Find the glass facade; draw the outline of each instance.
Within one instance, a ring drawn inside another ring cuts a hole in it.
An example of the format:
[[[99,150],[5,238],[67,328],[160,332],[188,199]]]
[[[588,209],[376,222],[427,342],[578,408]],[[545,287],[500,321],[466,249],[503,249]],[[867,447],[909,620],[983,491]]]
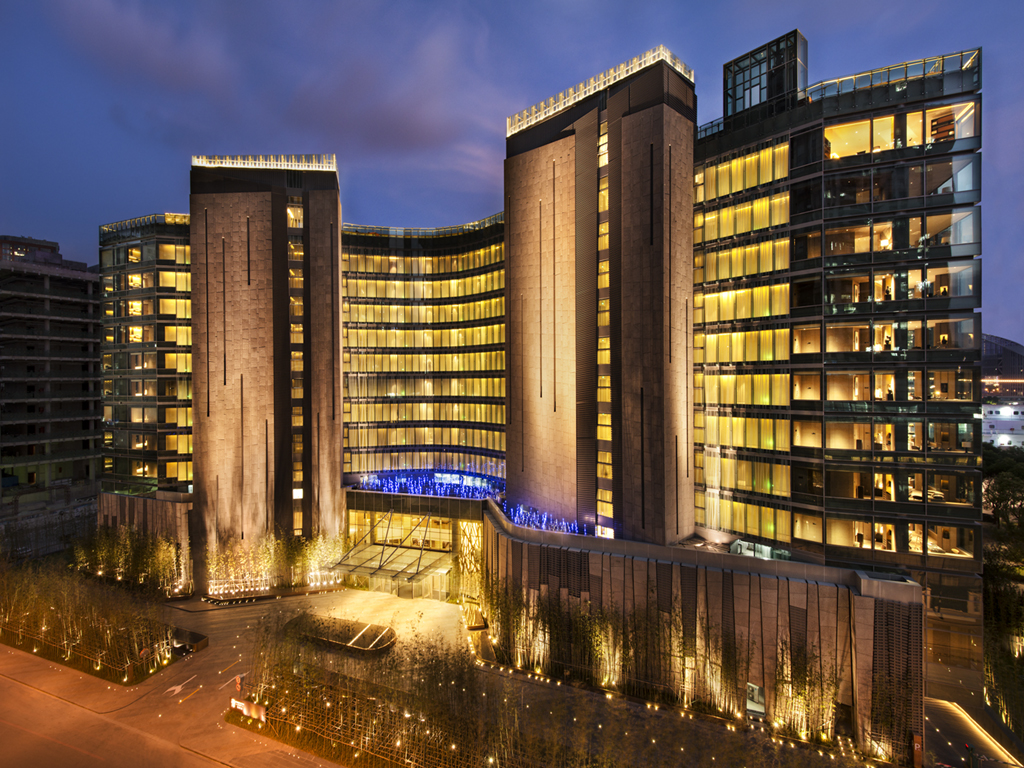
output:
[[[726,118],[759,105],[767,105],[771,108],[784,109],[786,96],[807,87],[807,40],[797,29],[723,65],[723,105]]]
[[[100,264],[103,298],[102,384],[104,463],[102,481],[103,492],[152,497],[157,491],[192,492],[192,343],[189,215],[161,214],[105,225],[100,228]]]
[[[773,121],[757,121],[750,113],[765,109],[754,97],[733,95],[736,115],[702,128],[695,148],[694,357],[697,525],[760,541],[802,559],[834,565],[901,572],[925,585],[929,678],[933,683],[954,673],[972,687],[980,680],[981,464],[981,399],[980,51],[953,55],[879,71],[887,76],[854,80],[855,87],[802,87],[775,104]]]
[[[451,470],[503,479],[505,474],[505,357],[504,216],[500,214],[462,227],[431,229],[377,228],[343,224],[342,236],[344,372],[344,472],[351,476],[414,470]]]

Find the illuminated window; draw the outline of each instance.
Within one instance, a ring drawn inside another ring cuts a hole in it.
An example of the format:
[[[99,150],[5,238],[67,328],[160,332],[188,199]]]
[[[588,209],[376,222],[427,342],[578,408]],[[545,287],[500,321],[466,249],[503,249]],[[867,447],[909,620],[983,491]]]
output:
[[[835,126],[826,127],[824,131],[824,150],[826,159],[838,159],[850,156],[868,154],[871,148],[871,120],[862,120]]]
[[[606,365],[610,364],[610,337],[600,337],[598,340],[598,365]]]
[[[598,235],[598,251],[609,249],[609,222],[602,222],[599,224]]]
[[[972,137],[975,135],[975,102],[968,102],[931,109],[926,112],[925,121],[927,132],[926,142],[930,144],[939,142]]]

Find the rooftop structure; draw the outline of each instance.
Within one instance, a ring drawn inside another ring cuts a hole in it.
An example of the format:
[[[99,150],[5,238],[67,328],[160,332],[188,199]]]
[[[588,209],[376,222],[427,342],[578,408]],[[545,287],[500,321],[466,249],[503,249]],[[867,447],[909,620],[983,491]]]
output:
[[[659,46],[646,52],[562,92],[518,113],[507,118],[507,137],[524,130],[604,90],[659,61],[663,61],[692,84],[694,83],[694,72],[664,46]]]
[[[124,220],[99,226],[99,239],[100,245],[133,237],[140,237],[156,231],[156,227],[163,225],[168,226],[189,225],[189,214],[167,213],[162,213]]]
[[[227,156],[192,156],[192,167],[251,169],[286,170],[307,171],[337,171],[335,154],[325,155],[249,155]]]
[[[0,235],[0,260],[16,260],[40,254],[51,254],[59,257],[59,246],[57,242],[41,240],[25,237]]]

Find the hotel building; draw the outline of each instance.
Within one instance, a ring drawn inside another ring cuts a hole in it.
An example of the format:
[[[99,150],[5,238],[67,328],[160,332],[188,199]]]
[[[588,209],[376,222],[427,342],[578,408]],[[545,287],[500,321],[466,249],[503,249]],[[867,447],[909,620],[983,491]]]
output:
[[[106,525],[130,525],[148,533],[170,536],[187,543],[192,480],[192,362],[189,215],[162,213],[102,225],[99,230],[100,270],[103,295],[102,393],[103,397],[103,471],[99,505],[99,523]]]
[[[505,477],[505,271],[503,215],[460,226],[430,229],[374,227],[347,224],[342,227],[345,452],[343,469],[347,478],[356,484],[369,474],[434,470],[501,480]]]
[[[981,229],[980,220],[981,142],[980,51],[974,50],[907,63],[806,86],[807,40],[795,31],[724,65],[724,118],[701,127],[695,143],[694,236],[695,524],[705,537],[719,531],[743,538],[732,548],[844,567],[906,573],[925,588],[927,669],[931,683],[981,689],[981,423],[978,419],[981,395]]]
[[[191,529],[197,581],[204,569],[199,565],[208,543],[256,541],[268,533],[306,536],[338,534],[342,513],[342,431],[340,209],[337,173],[333,156],[193,157],[190,202],[190,238],[192,259],[193,355],[194,506]]]
[[[508,333],[507,432],[506,472],[508,505],[537,508],[576,525],[579,531],[664,544],[692,535],[691,378],[687,374],[692,285],[691,248],[692,145],[697,111],[691,70],[661,47],[623,67],[605,73],[509,119],[505,170]]]
[[[507,471],[509,503],[537,507],[626,541],[604,542],[516,528],[501,513],[484,514],[484,571],[537,606],[555,594],[570,614],[576,603],[613,614],[621,632],[654,625],[685,649],[678,666],[645,658],[648,684],[670,684],[681,696],[740,710],[744,684],[747,711],[782,712],[789,687],[778,684],[810,654],[835,667],[839,687],[830,695],[865,749],[904,761],[923,747],[923,692],[980,707],[982,689],[980,407],[980,50],[970,50],[807,85],[807,40],[796,30],[728,63],[723,68],[723,118],[698,128],[693,139],[670,130],[687,111],[673,108],[671,84],[687,82],[685,67],[636,60],[510,118],[506,180],[506,233],[509,358]],[[497,601],[490,630],[527,665],[573,659],[571,648],[539,648]],[[588,516],[587,472],[594,448],[613,465],[598,472],[596,518]],[[654,108],[642,82],[666,84]],[[692,173],[693,189],[680,192],[671,180]],[[674,222],[692,212],[692,228],[678,234]],[[683,146],[681,168],[666,150]],[[721,546],[738,557],[707,557]],[[583,357],[597,339],[597,360]],[[739,663],[733,680],[723,670]]]
[[[421,229],[342,225],[333,157],[194,157],[190,206],[194,495],[191,532],[198,579],[207,542],[257,541],[267,533],[346,535],[351,545],[336,570],[400,594],[445,597],[478,582],[490,632],[513,663],[734,715],[751,712],[807,738],[847,732],[872,756],[907,760],[924,749],[924,694],[978,704],[982,693],[980,407],[980,49],[911,62],[807,85],[807,41],[796,30],[724,65],[724,117],[698,128],[692,71],[664,48],[654,49],[508,118],[504,213],[460,227]],[[506,497],[482,501],[429,497],[417,475],[453,496],[505,489]],[[587,646],[567,641],[583,625]]]

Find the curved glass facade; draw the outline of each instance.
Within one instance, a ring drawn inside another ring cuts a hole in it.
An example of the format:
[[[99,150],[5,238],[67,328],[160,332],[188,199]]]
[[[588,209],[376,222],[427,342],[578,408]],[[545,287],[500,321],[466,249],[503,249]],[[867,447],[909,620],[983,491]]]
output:
[[[345,224],[342,235],[344,375],[344,470],[349,479],[369,474],[423,470],[446,470],[504,479],[505,473],[505,380],[504,215],[500,214],[463,226],[428,229],[373,227]]]

